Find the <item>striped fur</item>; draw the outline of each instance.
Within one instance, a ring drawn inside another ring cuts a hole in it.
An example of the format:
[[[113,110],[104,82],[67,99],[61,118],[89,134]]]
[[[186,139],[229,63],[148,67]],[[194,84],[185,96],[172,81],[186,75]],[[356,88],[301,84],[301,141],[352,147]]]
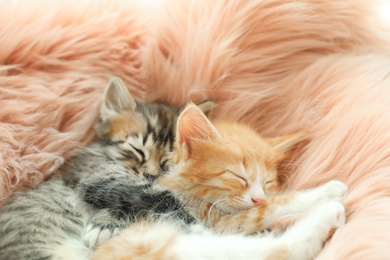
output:
[[[136,220],[155,218],[173,218],[184,225],[194,222],[194,217],[188,213],[182,202],[169,191],[161,189],[153,185],[154,180],[166,172],[171,165],[176,121],[180,108],[161,104],[136,104],[121,80],[116,77],[112,77],[106,89],[99,117],[95,125],[98,141],[79,151],[68,161],[48,180],[35,189],[25,190],[14,193],[0,209],[0,259],[55,259],[60,258],[69,259],[76,255],[81,259],[89,256],[90,250]],[[213,107],[213,102],[207,101],[199,105],[208,114]]]
[[[226,122],[211,123],[200,109],[190,103],[178,118],[176,137],[175,164],[168,175],[164,175],[156,180],[156,184],[168,189],[181,199],[199,222],[192,225],[185,229],[176,222],[169,220],[161,220],[147,223],[139,222],[131,226],[108,242],[101,245],[91,259],[295,259],[300,260],[311,259],[320,251],[332,228],[337,228],[345,222],[344,206],[338,201],[345,195],[347,190],[345,185],[335,180],[314,189],[297,192],[279,193],[277,166],[287,155],[293,146],[301,141],[307,136],[304,132],[290,136],[264,139],[247,126]],[[266,237],[244,237],[269,227],[275,219],[288,215],[305,213],[309,214],[295,224],[281,236],[270,234]],[[251,193],[253,188],[263,190],[266,196],[260,205],[243,196],[243,194]]]

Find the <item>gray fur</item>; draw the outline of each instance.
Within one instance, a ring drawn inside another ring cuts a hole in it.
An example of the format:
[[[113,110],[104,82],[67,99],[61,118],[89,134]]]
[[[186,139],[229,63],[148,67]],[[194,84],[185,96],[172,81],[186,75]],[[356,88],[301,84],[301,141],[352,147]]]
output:
[[[171,163],[171,154],[173,147],[176,120],[179,113],[179,108],[162,104],[133,104],[126,106],[126,99],[132,98],[130,94],[124,97],[122,93],[127,93],[124,84],[113,77],[107,87],[100,117],[95,126],[98,137],[96,142],[78,152],[69,160],[49,179],[36,188],[19,191],[12,195],[0,209],[0,259],[16,260],[27,259],[55,259],[60,249],[70,244],[80,250],[80,255],[88,256],[91,250],[120,230],[139,219],[170,217],[184,225],[197,222],[178,198],[169,191],[153,186],[153,180],[161,174],[165,174]],[[135,132],[129,132],[122,138],[109,138],[108,131],[113,118],[124,110],[129,110],[142,126]],[[209,103],[205,106],[208,114],[214,105]],[[115,105],[116,100],[121,103]]]

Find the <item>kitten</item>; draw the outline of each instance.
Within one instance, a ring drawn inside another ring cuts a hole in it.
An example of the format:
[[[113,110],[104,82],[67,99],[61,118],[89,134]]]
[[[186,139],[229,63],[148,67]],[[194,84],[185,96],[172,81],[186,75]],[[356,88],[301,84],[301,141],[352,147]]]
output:
[[[280,176],[278,170],[282,163],[289,155],[293,147],[307,138],[307,133],[301,132],[296,134],[271,138],[264,138],[248,126],[221,120],[213,123],[194,105],[190,104],[179,117],[177,125],[176,150],[178,151],[174,160],[174,166],[170,174],[160,179],[158,183],[169,189],[185,197],[186,204],[192,205],[196,210],[196,216],[203,221],[205,225],[217,232],[251,234],[261,230],[268,229],[273,221],[288,214],[300,213],[315,206],[326,198],[318,198],[324,194],[311,197],[296,195],[292,192],[286,193],[280,193]],[[330,188],[334,186],[336,199],[346,191],[345,185],[338,182],[330,182]]]
[[[194,222],[195,218],[187,212],[181,201],[169,191],[155,188],[152,183],[160,176],[165,174],[172,163],[172,154],[176,120],[180,110],[178,107],[161,104],[144,104],[136,103],[121,80],[112,76],[105,90],[99,117],[95,126],[97,137],[96,142],[79,151],[70,159],[49,179],[36,188],[19,191],[9,198],[0,209],[0,259],[87,259],[91,251],[94,247],[134,221],[144,218],[157,218],[163,216],[173,216],[185,225]],[[198,106],[207,114],[213,109],[214,101],[205,101]]]
[[[140,222],[131,226],[107,243],[101,245],[91,259],[311,259],[319,252],[331,229],[342,225],[345,220],[344,206],[338,202],[348,189],[339,181],[332,181],[314,189],[296,192],[283,193],[279,191],[280,182],[278,174],[278,166],[287,157],[293,146],[305,139],[307,134],[299,133],[294,135],[274,138],[263,138],[248,126],[217,120],[213,125],[196,106],[189,104],[181,114],[177,122],[175,163],[170,173],[157,179],[155,184],[172,191],[188,205],[188,210],[198,221],[190,224],[191,229],[184,229],[173,221]],[[271,234],[265,237],[244,237],[269,227],[275,219],[294,213],[308,213],[305,217],[295,224],[282,235],[278,237]]]

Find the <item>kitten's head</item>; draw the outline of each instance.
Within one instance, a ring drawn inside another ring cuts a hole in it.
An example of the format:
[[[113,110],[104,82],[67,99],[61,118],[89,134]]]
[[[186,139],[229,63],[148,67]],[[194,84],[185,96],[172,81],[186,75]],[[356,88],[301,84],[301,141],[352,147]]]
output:
[[[98,120],[95,125],[95,130],[101,144],[105,146],[105,151],[110,158],[121,162],[131,172],[139,176],[152,180],[166,171],[172,164],[172,153],[176,128],[176,122],[181,108],[164,104],[146,104],[135,102],[128,89],[122,80],[115,76],[111,76],[108,84],[105,90]],[[199,105],[204,112],[208,113],[214,108],[214,101],[205,101]]]
[[[189,104],[178,118],[176,143],[177,151],[175,162],[177,166],[176,176],[183,187],[191,196],[195,196],[215,205],[219,209],[228,212],[236,212],[260,205],[271,194],[278,191],[280,187],[280,179],[278,173],[279,164],[286,159],[294,146],[308,137],[302,132],[293,135],[270,138],[264,138],[246,125],[221,121],[212,124],[195,105]]]

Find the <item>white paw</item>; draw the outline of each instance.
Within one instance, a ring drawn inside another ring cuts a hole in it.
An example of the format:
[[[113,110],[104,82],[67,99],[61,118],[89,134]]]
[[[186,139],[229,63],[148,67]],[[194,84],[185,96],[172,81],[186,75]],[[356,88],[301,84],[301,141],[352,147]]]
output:
[[[120,231],[116,230],[104,229],[103,228],[91,225],[88,225],[85,230],[84,234],[83,239],[86,245],[90,248],[92,248],[106,241],[112,237],[113,235],[118,233]]]
[[[324,223],[330,226],[330,228],[336,228],[340,227],[344,225],[346,221],[345,208],[340,202],[334,201],[330,201],[318,207],[315,213],[315,214],[319,215],[317,216],[322,219]]]
[[[286,231],[285,235],[281,237],[290,248],[289,255],[289,259],[300,260],[305,259],[313,259],[321,250],[324,244],[334,232],[338,228],[344,225],[345,221],[345,211],[344,206],[339,202],[335,201],[331,201],[320,205],[309,212],[307,216],[300,220],[289,229]]]
[[[347,194],[348,190],[347,186],[343,183],[339,181],[333,180],[321,186],[320,190],[321,190],[329,201],[336,200],[338,201]]]

